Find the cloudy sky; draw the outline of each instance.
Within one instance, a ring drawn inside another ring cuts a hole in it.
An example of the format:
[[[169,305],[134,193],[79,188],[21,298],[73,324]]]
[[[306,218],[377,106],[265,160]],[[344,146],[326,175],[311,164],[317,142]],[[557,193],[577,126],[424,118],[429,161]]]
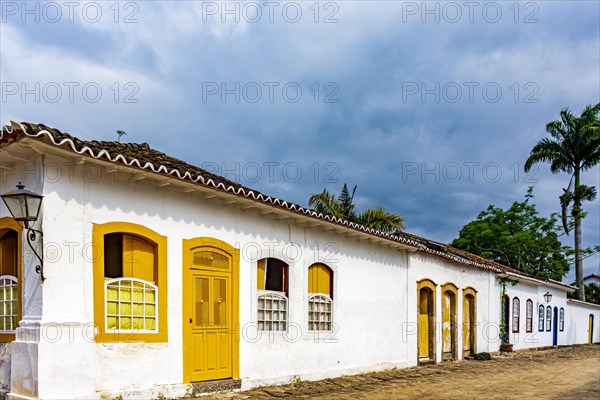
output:
[[[141,142],[263,192],[304,205],[310,195],[325,188],[338,192],[344,182],[358,186],[356,199],[360,208],[382,205],[406,218],[407,231],[441,241],[451,241],[462,227],[490,204],[506,207],[523,196],[528,186],[535,186],[535,201],[544,216],[559,209],[558,197],[569,178],[565,175],[551,175],[546,164],[526,175],[522,166],[532,146],[545,135],[545,123],[556,119],[564,106],[579,114],[585,105],[600,102],[600,7],[597,1],[476,1],[472,2],[324,1],[287,2],[115,1],[81,2],[1,2],[0,38],[2,94],[0,120],[5,125],[10,119],[44,123],[85,139],[116,140],[116,129],[127,131],[124,141]],[[584,244],[590,246],[600,243],[600,201],[586,205],[590,213],[584,224]],[[584,273],[600,273],[600,256],[585,259]],[[598,167],[584,175],[584,183],[600,186],[600,173]],[[573,270],[565,280],[574,280]]]

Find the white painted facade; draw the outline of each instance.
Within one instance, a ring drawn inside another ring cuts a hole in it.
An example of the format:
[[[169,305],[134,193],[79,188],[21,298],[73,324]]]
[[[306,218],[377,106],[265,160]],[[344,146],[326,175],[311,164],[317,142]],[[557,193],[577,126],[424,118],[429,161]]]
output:
[[[183,383],[182,240],[210,236],[240,249],[239,284],[239,375],[243,389],[304,379],[319,379],[396,367],[417,366],[417,281],[429,279],[439,286],[451,282],[459,288],[459,300],[465,287],[477,290],[477,352],[496,352],[500,345],[498,330],[501,318],[501,289],[497,273],[458,263],[411,248],[314,220],[286,217],[287,211],[261,206],[246,208],[251,202],[226,195],[213,196],[209,189],[86,157],[73,157],[72,153],[36,143],[0,150],[0,163],[11,166],[1,178],[2,193],[13,189],[18,182],[45,196],[39,229],[43,230],[46,281],[42,284],[34,269],[36,259],[23,243],[22,290],[22,317],[15,341],[0,348],[0,386],[13,398],[65,399],[123,395],[127,398],[184,397],[189,387]],[[118,221],[139,224],[168,238],[168,343],[94,343],[92,225]],[[515,286],[507,285],[507,296],[521,299],[521,324],[525,324],[525,301],[530,297],[534,304],[534,331],[529,342],[523,327],[517,337],[509,334],[515,349],[553,345],[551,332],[537,332],[537,306],[544,303],[543,294],[549,290],[553,295],[550,305],[565,309],[565,330],[558,335],[558,344],[587,343],[588,315],[594,314],[594,342],[600,341],[600,307],[566,300],[567,287],[522,280]],[[289,329],[285,332],[257,332],[257,260],[268,256],[282,259],[289,264]],[[316,334],[307,331],[307,268],[317,261],[333,269],[333,331]],[[438,323],[441,317],[441,290],[435,291]],[[462,322],[462,301],[458,301],[458,324]],[[6,208],[0,204],[0,217],[10,216]],[[442,361],[441,346],[437,346],[436,362]],[[459,345],[458,358],[464,357]]]

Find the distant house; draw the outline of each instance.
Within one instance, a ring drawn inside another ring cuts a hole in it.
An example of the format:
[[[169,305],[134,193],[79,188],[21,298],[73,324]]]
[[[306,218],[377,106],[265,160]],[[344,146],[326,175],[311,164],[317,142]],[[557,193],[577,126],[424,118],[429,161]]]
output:
[[[406,233],[392,236],[257,192],[155,150],[146,144],[85,141],[44,125],[11,122],[0,134],[1,194],[20,184],[43,196],[39,218],[30,225],[37,230],[37,239],[31,241],[26,227],[14,220],[4,203],[0,204],[0,388],[13,399],[125,398],[180,398],[214,390],[311,380],[446,360],[458,360],[478,352],[499,352],[502,311],[507,324],[507,340],[517,349],[600,341],[600,306],[567,299],[574,286],[537,278],[440,243]],[[508,284],[501,300],[503,278],[510,278],[516,285]],[[34,252],[43,255],[43,271],[40,262]]]
[[[600,285],[600,275],[595,274],[591,274],[583,278],[584,284],[588,285],[593,283],[597,285]]]
[[[591,274],[586,276],[583,278],[584,285],[588,285],[594,283],[592,284],[600,285],[600,275],[595,274]],[[576,282],[574,282],[570,285],[576,286]]]

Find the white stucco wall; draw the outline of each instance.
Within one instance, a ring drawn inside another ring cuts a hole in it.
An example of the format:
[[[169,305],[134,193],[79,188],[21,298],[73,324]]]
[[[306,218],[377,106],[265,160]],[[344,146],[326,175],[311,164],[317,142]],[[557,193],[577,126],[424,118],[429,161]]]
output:
[[[83,327],[93,322],[92,285],[92,261],[82,250],[90,250],[92,224],[121,221],[143,225],[168,238],[168,292],[169,342],[141,344],[93,344],[84,330],[68,343],[40,347],[40,361],[47,366],[39,369],[49,382],[55,382],[56,374],[70,376],[79,383],[72,388],[39,386],[40,396],[48,398],[70,395],[85,396],[91,391],[109,391],[142,388],[158,384],[179,384],[182,380],[182,335],[181,330],[182,240],[202,236],[217,238],[241,249],[240,272],[240,374],[244,387],[291,380],[294,376],[314,379],[374,369],[408,365],[405,345],[399,338],[406,320],[405,301],[406,255],[401,251],[309,228],[305,228],[249,210],[224,205],[221,200],[205,200],[201,193],[183,194],[168,187],[158,188],[151,179],[114,184],[115,174],[105,174],[96,182],[65,179],[44,183],[44,222],[47,280],[44,284],[44,319],[59,324],[64,338],[70,324]],[[300,252],[290,265],[290,320],[303,330],[299,338],[291,329],[287,337],[276,333],[271,339],[266,332],[256,343],[252,327],[256,320],[256,249],[261,248],[263,257],[272,249],[281,254],[291,242]],[[306,291],[308,266],[315,262],[324,262],[334,270],[334,321],[336,330],[317,339],[306,331],[307,321]],[[87,163],[74,167],[74,176],[84,176]],[[58,364],[79,366],[67,371]],[[63,161],[46,156],[46,163]],[[97,169],[87,166],[88,174]]]
[[[28,165],[16,160],[15,173],[3,176],[2,192],[9,190],[19,181],[45,195],[42,222],[44,234],[46,282],[41,286],[33,268],[35,261],[30,254],[25,262],[23,317],[20,340],[12,345],[12,382],[18,382],[22,395],[24,386],[36,388],[29,395],[47,399],[96,397],[101,393],[135,392],[141,398],[161,393],[171,397],[184,395],[182,341],[182,240],[197,237],[213,237],[240,248],[240,377],[245,388],[300,379],[316,379],[387,368],[417,365],[417,281],[426,278],[436,283],[437,347],[436,360],[441,361],[441,284],[452,283],[458,287],[457,315],[462,326],[462,289],[472,286],[477,292],[477,352],[496,352],[500,344],[498,333],[501,309],[499,285],[496,274],[420,253],[410,253],[346,235],[262,213],[257,209],[243,209],[238,204],[228,205],[222,200],[207,197],[205,192],[184,192],[180,186],[170,185],[158,187],[159,182],[150,174],[144,179],[133,179],[130,170],[112,165],[102,166],[85,160],[48,154],[31,155]],[[168,238],[168,343],[130,343],[98,344],[93,341],[92,225],[117,221],[130,222],[145,226]],[[255,327],[257,308],[256,260],[266,256],[281,258],[289,262],[289,330],[286,334],[264,332],[257,338]],[[551,305],[566,308],[565,333],[559,334],[559,344],[586,341],[582,319],[589,306],[566,303],[565,292],[531,284],[520,283],[506,288],[508,296],[521,298],[521,332],[525,332],[525,303],[528,297],[534,301],[534,331],[530,338],[510,335],[516,349],[552,345],[551,333],[537,332],[537,307],[547,289],[554,293]],[[324,262],[334,271],[334,332],[317,337],[307,331],[307,267],[315,262]],[[459,328],[458,358],[462,358],[462,332]],[[45,177],[34,171],[43,165],[46,171]],[[9,212],[0,204],[0,217]]]
[[[593,314],[593,343],[600,343],[600,305],[596,305],[588,303],[584,303],[576,300],[567,300],[565,310],[565,330],[564,335],[566,343],[575,344],[579,344],[588,343],[589,337],[589,316]]]
[[[509,284],[506,285],[506,294],[510,297],[509,312],[509,340],[515,350],[529,348],[549,346],[553,346],[554,322],[554,308],[556,307],[559,313],[560,308],[566,308],[566,291],[546,286],[541,286],[536,284],[524,282],[520,282],[513,286]],[[538,317],[538,310],[540,305],[544,305],[544,311],[549,305],[552,310],[552,316],[550,330],[546,328],[546,315],[544,315],[544,325],[543,330],[539,330]],[[514,332],[514,328],[512,323],[513,309],[513,298],[518,297],[520,301],[519,324],[519,333]],[[533,303],[533,309],[532,332],[527,332],[526,327],[526,303],[529,298]],[[557,340],[559,345],[567,344],[566,332],[566,324],[565,331],[558,330]],[[553,295],[550,303],[546,303],[544,299],[544,293],[549,292]]]

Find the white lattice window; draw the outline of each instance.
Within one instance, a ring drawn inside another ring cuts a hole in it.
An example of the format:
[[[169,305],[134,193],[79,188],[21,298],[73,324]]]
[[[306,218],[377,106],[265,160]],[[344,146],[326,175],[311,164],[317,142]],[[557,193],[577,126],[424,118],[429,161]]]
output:
[[[526,303],[526,331],[528,332],[532,332],[533,311],[533,303],[529,298]]]
[[[158,313],[157,309],[158,301],[158,288],[154,284],[135,278],[116,278],[105,281],[105,297],[106,301],[105,306],[106,328],[106,332],[118,332],[122,333],[131,332],[142,332],[153,333],[158,332]]]
[[[258,296],[258,316],[257,321],[259,330],[270,331],[285,331],[287,328],[287,298],[282,293],[261,291]]]
[[[18,281],[16,277],[8,275],[0,276],[0,333],[15,333],[18,323]]]
[[[309,331],[328,331],[332,330],[332,300],[328,295],[314,294],[309,297],[308,304],[308,321]]]
[[[564,308],[560,308],[559,315],[559,331],[564,331]]]

